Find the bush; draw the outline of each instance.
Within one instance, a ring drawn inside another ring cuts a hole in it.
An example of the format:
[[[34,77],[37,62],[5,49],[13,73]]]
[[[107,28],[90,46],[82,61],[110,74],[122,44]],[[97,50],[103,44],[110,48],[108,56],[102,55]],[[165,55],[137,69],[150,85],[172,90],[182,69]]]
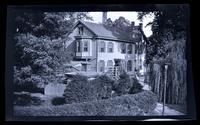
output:
[[[129,94],[133,94],[138,93],[144,90],[142,89],[143,87],[136,78],[132,78],[132,86],[129,91]]]
[[[43,93],[44,89],[43,91],[44,85],[44,80],[40,77],[42,76],[37,75],[33,75],[32,72],[32,70],[30,66],[25,66],[27,67],[21,68],[19,71],[15,66],[14,69],[14,91],[18,91],[17,92],[21,91],[34,92],[38,92]]]
[[[150,91],[143,91],[143,92],[135,94],[130,94],[119,96],[117,97],[104,100],[101,100],[83,103],[77,103],[53,107],[52,106],[48,107],[14,107],[14,114],[20,116],[134,116],[143,115],[143,113],[148,112],[146,113],[153,111],[156,107],[157,102],[157,98],[155,94]]]
[[[76,75],[75,77],[74,75],[70,83],[67,85],[63,95],[65,97],[66,103],[76,103],[89,101],[96,100],[96,95],[94,87],[92,86],[90,82],[88,82],[87,77],[79,75]]]
[[[126,72],[122,72],[124,73],[121,73],[119,77],[120,77],[116,82],[114,88],[115,91],[119,96],[124,94],[128,94],[130,89],[132,85],[128,74]]]
[[[42,101],[43,103],[44,101],[37,97],[33,97],[27,94],[14,94],[14,105],[22,106],[26,106],[35,105],[36,106],[41,105]]]
[[[66,103],[65,98],[63,97],[54,97],[51,101],[52,105],[56,105],[54,106],[58,105],[62,105]]]
[[[108,77],[109,76],[103,75],[98,77],[92,81],[91,82],[92,86],[94,86],[96,94],[97,94],[97,99],[106,99],[111,97],[112,89],[114,83],[115,82]]]

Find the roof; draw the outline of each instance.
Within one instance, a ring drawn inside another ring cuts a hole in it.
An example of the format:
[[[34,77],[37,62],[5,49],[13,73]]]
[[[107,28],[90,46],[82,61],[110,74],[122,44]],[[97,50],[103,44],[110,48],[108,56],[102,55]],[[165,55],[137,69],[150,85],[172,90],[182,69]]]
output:
[[[131,35],[132,31],[130,30],[133,30],[129,28],[127,31],[122,30],[118,28],[115,28],[115,30],[112,26],[112,28],[105,27],[103,24],[99,24],[90,22],[82,21],[78,21],[76,25],[74,26],[76,26],[80,23],[81,23],[85,26],[98,37],[101,38],[105,38],[114,40],[118,40],[122,41],[131,42],[138,40],[139,39],[131,39]],[[138,27],[136,25],[136,31]]]

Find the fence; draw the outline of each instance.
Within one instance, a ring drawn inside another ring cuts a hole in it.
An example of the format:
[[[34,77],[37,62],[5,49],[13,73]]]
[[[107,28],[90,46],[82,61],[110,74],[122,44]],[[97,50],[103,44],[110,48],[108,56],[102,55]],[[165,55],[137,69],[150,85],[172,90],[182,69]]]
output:
[[[119,68],[121,68],[119,66],[115,66],[113,67],[109,67],[108,70],[107,75],[113,79],[115,79],[115,80],[119,78],[120,72]]]
[[[171,104],[185,104],[186,98],[186,92],[187,94],[186,85],[186,64],[184,61],[184,60],[179,61],[179,62],[183,62],[179,64],[174,58],[175,61],[172,61],[170,65],[168,65],[168,67],[167,71],[166,71],[165,66],[165,64],[153,63],[152,62],[149,66],[150,73],[149,71],[149,81],[153,92],[157,94],[158,98],[158,101],[161,102],[166,101],[166,103]],[[165,71],[166,73],[166,75],[165,76]],[[166,91],[164,89],[165,87]],[[164,84],[165,83],[167,84]]]

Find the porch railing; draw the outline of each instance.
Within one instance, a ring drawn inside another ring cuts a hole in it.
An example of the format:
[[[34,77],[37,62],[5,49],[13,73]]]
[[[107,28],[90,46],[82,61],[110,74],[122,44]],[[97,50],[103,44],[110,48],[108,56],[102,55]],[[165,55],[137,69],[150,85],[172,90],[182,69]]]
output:
[[[119,69],[121,67],[115,66],[113,67],[109,67],[107,73],[106,74],[113,79],[117,80],[118,79],[119,79],[120,72]]]

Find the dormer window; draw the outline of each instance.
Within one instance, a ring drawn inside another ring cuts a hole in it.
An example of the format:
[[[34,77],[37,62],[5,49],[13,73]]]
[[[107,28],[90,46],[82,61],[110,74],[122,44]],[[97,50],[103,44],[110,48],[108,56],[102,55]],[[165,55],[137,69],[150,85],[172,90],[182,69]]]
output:
[[[79,35],[83,35],[83,26],[79,26],[78,29],[78,31]]]

